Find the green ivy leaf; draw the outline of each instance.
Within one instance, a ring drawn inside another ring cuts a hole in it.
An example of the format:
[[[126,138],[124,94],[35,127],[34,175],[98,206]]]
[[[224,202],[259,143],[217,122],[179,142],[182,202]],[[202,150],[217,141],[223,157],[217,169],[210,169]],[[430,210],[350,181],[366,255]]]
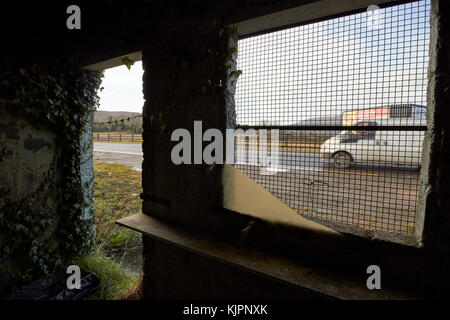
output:
[[[229,51],[230,56],[231,55],[235,53],[236,51],[237,53],[237,48],[236,47],[232,47]]]
[[[134,63],[134,61],[127,56],[121,59],[121,63],[125,65],[130,71],[131,67]]]

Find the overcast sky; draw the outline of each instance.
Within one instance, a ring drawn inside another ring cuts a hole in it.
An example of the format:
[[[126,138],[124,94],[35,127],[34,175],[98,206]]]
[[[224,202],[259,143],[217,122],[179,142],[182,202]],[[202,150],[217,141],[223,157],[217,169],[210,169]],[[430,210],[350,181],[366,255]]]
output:
[[[142,112],[143,103],[144,103],[142,91],[142,77],[143,73],[141,60],[134,63],[134,64],[129,71],[125,65],[105,70],[105,74],[101,85],[105,89],[101,92],[99,92],[100,100],[100,105],[99,110],[110,111],[121,111]]]
[[[238,124],[290,125],[306,119],[334,115],[341,115],[342,111],[383,106],[395,104],[426,104],[426,98],[429,32],[429,0],[425,0],[378,10],[376,20],[372,12],[365,12],[288,29],[240,40],[238,51],[238,69],[242,69],[242,74],[238,80],[236,95],[236,111]]]

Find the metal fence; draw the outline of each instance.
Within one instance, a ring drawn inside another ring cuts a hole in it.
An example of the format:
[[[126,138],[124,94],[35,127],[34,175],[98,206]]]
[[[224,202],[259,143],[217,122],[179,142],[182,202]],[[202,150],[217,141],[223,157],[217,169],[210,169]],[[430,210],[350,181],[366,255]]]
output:
[[[142,143],[142,134],[126,133],[115,133],[103,132],[101,133],[95,132],[94,131],[93,136],[94,141],[100,142],[133,143]]]
[[[370,231],[382,231],[406,236],[414,234],[416,213],[419,194],[419,172],[421,167],[423,138],[426,130],[426,103],[430,0],[423,0],[335,18],[241,39],[238,42],[237,68],[242,70],[235,96],[238,128],[278,130],[281,137],[278,160],[268,166],[257,161],[261,153],[246,151],[245,158],[238,159],[235,166],[305,217],[325,223],[344,231],[360,234]],[[305,141],[314,141],[314,148],[304,148]],[[266,147],[260,143],[259,150]]]

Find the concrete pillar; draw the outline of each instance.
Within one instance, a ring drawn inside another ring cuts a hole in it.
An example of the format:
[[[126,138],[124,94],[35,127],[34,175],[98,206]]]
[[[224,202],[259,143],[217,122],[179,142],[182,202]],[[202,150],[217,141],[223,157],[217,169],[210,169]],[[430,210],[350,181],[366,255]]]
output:
[[[144,159],[142,168],[143,186],[143,213],[159,218],[209,230],[222,232],[238,220],[241,224],[242,217],[228,213],[224,213],[222,207],[222,165],[192,164],[174,165],[171,160],[171,150],[178,142],[171,142],[171,133],[178,128],[183,128],[189,131],[194,139],[194,121],[202,121],[203,132],[210,128],[220,129],[225,134],[225,129],[234,127],[235,119],[233,94],[235,83],[228,80],[227,73],[235,68],[236,51],[230,55],[230,47],[237,47],[237,41],[230,30],[225,30],[219,21],[208,15],[202,15],[197,12],[183,12],[182,16],[174,14],[166,15],[149,35],[148,46],[142,49],[143,73],[143,90],[145,102],[143,110],[143,147]],[[154,243],[144,235],[144,294],[148,297],[152,296],[148,291],[163,284],[162,275],[155,275],[155,259],[159,261],[159,265],[169,263],[164,256],[154,256],[155,252],[149,244]],[[182,278],[188,276],[182,273],[173,274],[168,271],[164,275]],[[194,153],[191,149],[192,159],[194,162]],[[231,68],[227,70],[226,64],[230,64]]]
[[[221,207],[222,198],[221,165],[211,167],[205,164],[174,165],[171,160],[171,150],[178,142],[171,142],[171,133],[178,128],[184,128],[190,132],[194,145],[194,121],[202,121],[203,132],[210,128],[216,128],[222,131],[233,124],[232,87],[228,86],[225,65],[228,60],[227,53],[230,42],[226,31],[211,17],[198,16],[194,13],[187,13],[182,20],[164,20],[151,36],[150,46],[143,49],[143,63],[144,71],[143,82],[145,103],[143,111],[143,140],[144,159],[143,166],[143,188],[144,194],[143,213],[193,225],[215,223],[210,218],[212,212]],[[192,149],[192,163],[194,160],[194,153]]]
[[[449,109],[450,93],[448,89],[450,85],[450,6],[447,0],[432,0],[430,18],[431,27],[430,38],[430,61],[428,73],[429,82],[428,87],[428,121],[429,141],[425,140],[423,153],[430,156],[425,158],[421,180],[423,185],[425,213],[423,218],[424,224],[423,241],[426,253],[433,260],[433,268],[427,272],[431,276],[430,285],[434,294],[448,292],[450,281],[448,270],[450,270],[450,189],[449,185],[450,177],[449,165],[450,161],[450,114]]]

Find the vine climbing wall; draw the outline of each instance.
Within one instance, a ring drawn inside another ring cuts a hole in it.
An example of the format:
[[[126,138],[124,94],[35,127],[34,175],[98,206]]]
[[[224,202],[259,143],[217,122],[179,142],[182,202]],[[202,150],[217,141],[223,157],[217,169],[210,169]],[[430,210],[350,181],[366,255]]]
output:
[[[38,274],[52,275],[69,264],[73,258],[93,249],[93,185],[92,152],[92,116],[98,104],[97,91],[100,85],[102,74],[81,69],[74,61],[52,61],[47,63],[20,65],[11,65],[3,64],[0,68],[2,86],[0,90],[0,271],[0,294],[14,280],[26,281]]]

